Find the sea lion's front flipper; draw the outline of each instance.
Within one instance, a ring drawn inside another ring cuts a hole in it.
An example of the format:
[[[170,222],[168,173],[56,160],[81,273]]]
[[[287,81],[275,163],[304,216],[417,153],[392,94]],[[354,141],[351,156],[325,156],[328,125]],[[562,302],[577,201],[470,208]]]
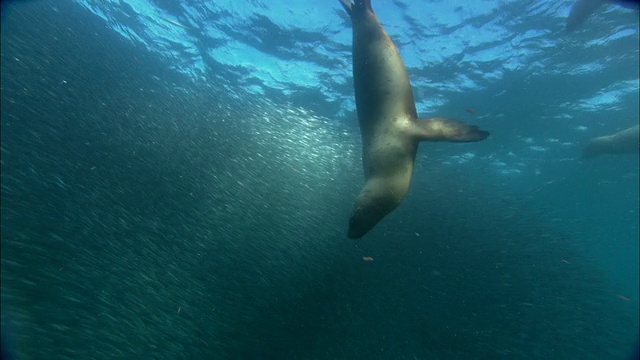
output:
[[[411,131],[412,135],[416,137],[418,141],[439,141],[462,142],[473,142],[480,141],[486,138],[489,134],[488,132],[480,129],[477,126],[469,125],[460,121],[441,118],[431,118],[429,119],[420,119],[412,123]]]

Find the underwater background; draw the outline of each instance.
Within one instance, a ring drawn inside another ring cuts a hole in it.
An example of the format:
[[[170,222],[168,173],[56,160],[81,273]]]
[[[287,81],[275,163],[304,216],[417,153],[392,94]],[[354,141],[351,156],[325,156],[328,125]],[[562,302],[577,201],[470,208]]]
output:
[[[611,134],[638,123],[638,12],[617,5],[604,5],[573,33],[565,31],[565,20],[574,1],[425,1],[373,0],[373,7],[404,57],[420,115],[458,118],[492,132],[488,140],[470,144],[424,143],[420,146],[411,188],[403,204],[360,241],[346,239],[347,220],[363,180],[351,71],[351,27],[338,1],[173,1],[151,0],[101,1],[35,0],[3,2],[1,25],[1,286],[2,340],[18,359],[627,359],[638,342],[638,156],[632,154],[580,159],[581,146],[594,137]]]

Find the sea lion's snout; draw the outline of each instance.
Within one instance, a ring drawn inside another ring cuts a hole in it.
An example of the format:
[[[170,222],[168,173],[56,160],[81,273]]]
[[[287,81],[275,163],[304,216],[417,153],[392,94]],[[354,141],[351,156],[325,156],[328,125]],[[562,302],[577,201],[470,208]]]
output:
[[[365,229],[362,227],[356,224],[354,226],[354,222],[352,219],[354,218],[351,218],[349,223],[349,227],[347,237],[350,239],[358,239],[363,237],[370,229]]]
[[[594,141],[593,140],[588,142],[586,146],[582,149],[582,151],[581,155],[582,159],[588,159],[596,156],[597,154],[597,148]]]
[[[399,202],[385,197],[379,197],[373,198],[365,196],[360,196],[355,204],[354,209],[349,221],[348,238],[353,239],[357,239],[362,237],[368,233],[379,221],[396,208],[399,204]]]
[[[377,220],[369,215],[366,215],[361,212],[359,213],[354,212],[349,220],[349,227],[347,237],[351,239],[357,239],[361,238],[369,232],[384,216],[379,216]]]

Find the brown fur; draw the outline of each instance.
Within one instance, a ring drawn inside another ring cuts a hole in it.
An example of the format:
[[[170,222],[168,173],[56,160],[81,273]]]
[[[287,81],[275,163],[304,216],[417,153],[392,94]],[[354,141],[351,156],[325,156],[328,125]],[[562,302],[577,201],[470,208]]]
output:
[[[353,27],[353,73],[357,112],[363,143],[363,163],[366,182],[356,201],[349,223],[348,238],[361,238],[384,217],[399,205],[409,188],[419,141],[456,141],[461,142],[478,141],[484,139],[489,133],[457,121],[438,118],[426,120],[418,120],[412,91],[404,64],[397,49],[377,18],[371,7],[370,0],[359,0],[353,3],[347,0],[339,0],[352,19]]]
[[[591,158],[603,154],[637,154],[639,151],[639,126],[637,125],[611,135],[603,136],[591,139],[583,149],[582,154],[582,158]]]

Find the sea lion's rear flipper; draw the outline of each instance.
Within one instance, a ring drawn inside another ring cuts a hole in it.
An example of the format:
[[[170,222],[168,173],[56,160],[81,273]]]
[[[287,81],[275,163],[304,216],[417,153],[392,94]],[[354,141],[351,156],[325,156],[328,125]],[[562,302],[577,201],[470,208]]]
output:
[[[344,8],[347,13],[351,16],[352,12],[353,4],[350,0],[339,0],[341,4]]]
[[[349,16],[351,16],[351,14],[353,11],[353,3],[350,1],[352,0],[338,0],[342,6]]]
[[[420,119],[412,123],[413,125],[411,129],[412,134],[416,137],[418,141],[439,141],[462,142],[474,142],[484,140],[489,134],[487,131],[481,130],[476,126],[469,125],[460,121],[441,118],[432,118],[430,119]]]
[[[339,1],[347,13],[352,17],[354,12],[361,12],[367,10],[372,11],[371,0],[356,0],[355,3],[350,0],[339,0]]]
[[[603,5],[606,2],[602,0],[576,0],[571,9],[568,17],[566,23],[566,30],[570,32],[575,30],[587,20],[591,14],[595,12],[597,8]]]

